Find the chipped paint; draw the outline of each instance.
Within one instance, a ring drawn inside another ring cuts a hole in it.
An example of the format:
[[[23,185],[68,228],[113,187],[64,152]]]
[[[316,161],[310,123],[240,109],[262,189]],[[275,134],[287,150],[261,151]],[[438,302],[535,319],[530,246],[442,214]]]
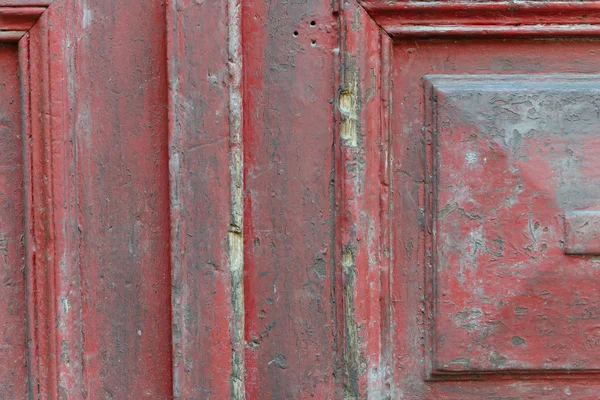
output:
[[[245,334],[244,325],[245,310],[244,301],[244,281],[243,277],[244,269],[244,206],[243,193],[244,183],[243,146],[243,134],[242,130],[243,114],[242,89],[242,44],[241,27],[242,21],[240,0],[228,0],[228,22],[229,86],[229,125],[231,205],[230,227],[228,239],[229,269],[231,284],[232,330],[231,391],[231,400],[245,400],[245,393],[244,380],[245,376],[244,355],[245,351],[244,338]]]
[[[356,147],[358,144],[358,136],[360,128],[360,111],[361,101],[359,83],[359,72],[356,68],[355,62],[349,54],[345,54],[344,60],[343,87],[339,96],[339,109],[341,117],[340,137],[344,140],[345,144],[351,147]]]

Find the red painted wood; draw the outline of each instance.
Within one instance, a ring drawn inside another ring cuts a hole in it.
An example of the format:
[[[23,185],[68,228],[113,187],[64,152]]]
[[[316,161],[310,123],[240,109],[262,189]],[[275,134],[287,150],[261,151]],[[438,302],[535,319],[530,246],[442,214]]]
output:
[[[172,395],[168,195],[166,55],[164,6],[158,3],[138,10],[149,22],[144,29],[121,36],[130,27],[123,25],[127,18],[112,19],[117,3],[93,5],[57,0],[19,44],[22,114],[26,129],[26,205],[28,283],[29,397],[34,398],[132,398],[166,398]],[[8,23],[0,18],[0,29]],[[135,12],[136,5],[126,8]]]
[[[78,199],[80,218],[80,255],[85,391],[90,398],[169,398],[172,394],[171,363],[170,249],[169,194],[167,132],[167,71],[165,33],[166,29],[165,6],[162,2],[133,2],[114,1],[82,3],[74,5],[75,38],[73,84],[77,146]],[[134,15],[138,23],[131,24]]]
[[[334,134],[335,66],[338,27],[329,0],[305,2],[243,2],[244,99],[245,115],[244,131],[245,219],[244,243],[246,350],[246,395],[251,399],[308,398],[330,399],[336,396],[335,377],[340,378],[336,356],[336,323],[333,299],[337,295],[333,283],[336,259],[333,151]]]
[[[26,242],[28,267],[28,313],[27,318],[30,344],[29,349],[29,365],[30,395],[35,398],[57,398],[58,390],[56,325],[51,322],[56,319],[55,299],[55,276],[53,228],[51,182],[54,175],[50,165],[51,139],[48,121],[49,109],[47,53],[47,30],[41,24],[19,43],[22,83],[22,110],[26,128],[27,140],[24,147],[24,153],[27,161],[26,168],[28,196],[26,215],[28,233]]]
[[[27,347],[27,371],[3,367],[19,398],[396,398],[441,399],[598,397],[597,303],[598,203],[596,149],[598,79],[595,41],[583,36],[598,36],[599,2],[505,2],[353,1],[274,2],[181,0],[146,2],[56,0],[40,18],[44,1],[0,2],[0,42],[18,41],[21,108],[25,147],[23,185],[10,185],[13,204],[23,203],[25,229],[16,223],[19,212],[0,215],[3,225],[25,233],[25,253],[10,259],[16,263],[23,257],[27,265],[19,289],[21,314],[10,323],[0,301],[0,316],[8,329],[26,316],[27,324],[13,348],[16,363]],[[0,75],[12,81],[0,90],[16,86],[16,71]],[[550,36],[571,40],[530,40]]]
[[[382,0],[364,0],[359,1],[390,36],[398,38],[418,37],[479,35],[488,37],[535,36],[547,37],[566,36],[599,35],[600,2],[596,1],[577,2],[567,1],[552,1],[548,2],[534,1],[516,3],[503,1],[463,1],[441,2],[417,1],[400,1],[393,3]]]
[[[396,360],[396,394],[401,392],[422,398],[478,398],[495,395],[562,398],[567,392],[578,398],[590,398],[597,392],[595,355],[594,305],[598,300],[595,291],[597,276],[592,260],[563,254],[565,211],[595,208],[597,194],[593,167],[594,135],[590,135],[597,117],[593,109],[596,78],[576,75],[535,75],[563,73],[587,74],[597,70],[597,60],[588,56],[596,51],[591,41],[525,41],[514,42],[466,41],[443,41],[397,42],[394,52],[392,79],[396,113],[392,113],[393,151],[393,186],[398,188],[393,202],[402,206],[404,213],[394,213],[393,248],[397,249],[392,290]],[[475,382],[426,382],[428,375],[438,379],[479,380]],[[488,74],[474,79],[462,74]]]
[[[454,75],[428,78],[433,99],[430,105],[431,117],[433,163],[432,201],[435,215],[431,247],[435,296],[433,312],[435,316],[432,360],[434,372],[529,370],[573,373],[598,369],[595,351],[596,326],[593,315],[597,278],[593,261],[565,255],[563,216],[567,218],[575,210],[593,210],[598,208],[594,160],[595,137],[588,132],[598,130],[594,103],[599,94],[597,80],[592,77],[575,77],[563,75],[510,76],[504,77],[482,75],[477,78]],[[570,245],[594,240],[593,231],[585,230],[572,219],[574,231],[584,237]],[[579,224],[593,225],[594,217],[578,211]],[[475,116],[474,124],[467,128],[465,119]],[[488,316],[479,322],[478,312]],[[574,290],[564,290],[565,283]]]
[[[382,33],[379,27],[357,3],[346,3],[342,5],[341,70],[341,89],[339,101],[340,129],[336,146],[339,150],[336,156],[336,182],[338,215],[337,226],[338,242],[337,246],[340,276],[339,289],[342,294],[340,314],[340,332],[344,358],[344,378],[345,396],[349,398],[371,397],[378,398],[384,396],[386,366],[384,313],[385,302],[381,302],[381,292],[387,279],[388,260],[381,245],[387,216],[381,212],[385,202],[386,182],[385,176],[387,144],[382,112],[383,102],[381,86],[383,81],[382,46],[389,50],[389,43],[382,41]]]
[[[45,7],[4,7],[0,4],[0,26],[2,27],[2,31],[28,31],[35,23],[46,9]]]
[[[27,382],[26,355],[25,295],[26,285],[25,281],[23,240],[24,230],[22,144],[19,97],[20,93],[18,74],[18,59],[16,46],[2,45],[0,49],[0,227],[0,280],[0,357],[3,361],[0,365],[0,397],[17,399],[26,397],[28,388]]]
[[[51,5],[54,0],[0,0],[0,7],[47,7]]]
[[[232,399],[233,342],[231,274],[230,270],[231,256],[228,246],[228,236],[231,230],[230,151],[228,44],[228,13],[224,2],[200,2],[189,0],[170,1],[168,12],[169,36],[169,99],[170,115],[169,149],[171,182],[171,208],[173,340],[173,361],[174,397],[184,399],[201,398]]]

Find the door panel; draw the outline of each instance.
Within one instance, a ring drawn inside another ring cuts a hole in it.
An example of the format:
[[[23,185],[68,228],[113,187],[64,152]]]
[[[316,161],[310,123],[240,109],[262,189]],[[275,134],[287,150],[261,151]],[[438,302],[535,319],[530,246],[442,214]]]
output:
[[[583,40],[558,41],[425,40],[397,42],[394,51],[392,79],[394,83],[392,123],[395,199],[402,211],[393,215],[396,256],[394,293],[399,300],[394,308],[396,324],[394,350],[404,365],[398,381],[402,391],[417,398],[476,398],[519,393],[525,399],[543,395],[558,399],[570,392],[586,399],[598,390],[595,376],[600,366],[598,308],[600,304],[597,237],[600,185],[598,170],[600,82],[596,72],[600,63],[595,57],[595,42]]]
[[[427,131],[431,136],[431,210],[433,221],[431,244],[433,325],[431,331],[434,344],[432,366],[435,373],[471,371],[539,370],[574,371],[598,368],[600,361],[598,350],[600,329],[597,312],[600,299],[595,292],[599,282],[597,252],[593,247],[593,223],[600,201],[599,167],[596,154],[600,146],[598,110],[600,95],[597,77],[558,75],[478,75],[427,76],[426,104],[432,109]]]

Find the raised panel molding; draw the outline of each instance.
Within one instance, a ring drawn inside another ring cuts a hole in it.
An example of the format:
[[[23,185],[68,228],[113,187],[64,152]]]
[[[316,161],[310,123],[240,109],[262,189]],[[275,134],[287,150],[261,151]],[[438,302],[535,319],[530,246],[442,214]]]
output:
[[[594,218],[600,206],[600,181],[595,173],[600,167],[596,154],[600,124],[596,108],[600,101],[600,76],[575,75],[463,75],[425,76],[427,140],[433,147],[427,162],[430,178],[426,212],[431,228],[427,230],[431,268],[428,301],[433,318],[429,327],[432,377],[472,377],[474,373],[567,374],[600,372],[600,334],[596,321],[598,276],[595,258],[583,257],[596,255],[597,230]],[[577,289],[564,291],[564,285]]]

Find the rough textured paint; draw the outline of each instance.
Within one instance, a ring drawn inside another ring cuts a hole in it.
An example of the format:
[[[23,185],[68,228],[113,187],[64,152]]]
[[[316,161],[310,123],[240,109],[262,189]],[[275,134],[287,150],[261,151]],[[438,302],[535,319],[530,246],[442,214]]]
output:
[[[0,366],[0,399],[14,399],[25,398],[27,394],[25,304],[25,286],[23,238],[24,233],[23,204],[23,186],[22,143],[19,97],[20,93],[18,75],[18,59],[16,46],[5,45],[0,47],[0,327],[0,357],[3,361]]]
[[[246,350],[246,396],[250,399],[309,398],[327,399],[336,397],[335,376],[339,377],[335,343],[336,323],[334,317],[332,283],[336,252],[334,234],[334,180],[332,147],[334,139],[335,64],[338,42],[338,26],[329,1],[301,2],[283,0],[279,1],[243,1],[244,102],[244,137],[245,219],[244,223]]]
[[[383,142],[381,117],[382,47],[381,30],[362,8],[353,2],[343,2],[341,9],[341,68],[339,104],[340,122],[339,139],[336,143],[337,232],[338,236],[337,247],[339,263],[342,308],[339,312],[340,334],[343,349],[344,371],[344,396],[350,399],[367,398],[381,398],[384,394],[384,379],[386,371],[383,349],[382,325],[381,278],[386,260],[381,247],[383,221],[384,215],[380,213],[381,201],[385,186],[381,179],[384,166],[381,161],[388,143]]]
[[[433,41],[398,41],[395,45],[392,69],[394,108],[392,115],[394,208],[392,249],[396,250],[392,293],[394,329],[394,395],[423,398],[491,398],[502,395],[517,398],[561,398],[568,393],[575,398],[592,398],[598,387],[595,381],[595,311],[597,276],[594,260],[563,254],[565,211],[593,209],[598,198],[593,170],[594,124],[598,124],[594,95],[595,76],[560,75],[564,73],[588,74],[597,70],[594,41],[544,41],[492,42],[484,40]],[[441,381],[426,381],[427,376]]]
[[[570,77],[563,75],[512,76],[482,75],[476,78],[458,75],[426,77],[429,136],[426,140],[433,142],[430,169],[433,222],[430,250],[434,293],[430,293],[434,316],[432,366],[434,372],[525,370],[585,371],[598,368],[598,328],[595,312],[600,299],[595,292],[600,279],[594,259],[564,255],[564,218],[577,210],[579,222],[583,216],[580,210],[598,210],[600,195],[595,154],[599,145],[594,133],[600,129],[597,107],[600,103],[600,88],[596,77]],[[591,235],[570,218],[574,231],[581,235]],[[592,235],[577,241],[570,234],[570,246],[577,246],[583,240],[594,240]],[[585,254],[585,248],[578,248],[578,253]],[[563,290],[566,282],[572,290]],[[588,225],[595,221],[587,216]]]
[[[132,27],[126,15],[116,13],[125,3],[111,2],[56,1],[45,13],[20,44],[22,81],[30,90],[22,99],[28,127],[26,149],[31,196],[27,220],[32,239],[27,241],[30,283],[29,333],[33,344],[30,348],[30,397],[35,398],[158,398],[171,395],[170,299],[167,143],[165,24],[164,6],[157,2],[150,5],[128,4],[127,9],[148,20],[143,29]]]
[[[365,9],[395,41],[390,66],[392,148],[389,152],[392,226],[389,235],[392,265],[389,294],[382,285],[381,297],[390,304],[389,322],[391,336],[388,348],[383,327],[383,358],[389,348],[389,380],[391,398],[463,399],[496,398],[562,398],[595,399],[598,393],[596,358],[596,305],[597,201],[598,197],[595,168],[596,83],[598,66],[595,42],[583,39],[559,40],[530,40],[525,38],[597,36],[598,2],[534,2],[514,4],[503,2],[388,2],[376,0],[364,0]],[[384,125],[386,84],[382,82]],[[517,37],[512,41],[500,41],[497,37]],[[380,242],[385,253],[386,238]]]
[[[564,219],[564,243],[563,250],[565,254],[578,255],[600,255],[600,213],[597,211],[576,211],[570,210],[565,212]]]
[[[0,369],[0,397],[41,399],[200,398],[226,399],[331,398],[364,399],[597,399],[599,390],[598,275],[600,194],[597,167],[600,92],[596,41],[582,36],[599,35],[600,2],[454,2],[365,0],[361,1],[221,1],[184,0],[137,2],[111,0],[0,1],[0,41],[19,45],[0,49],[0,71],[7,82],[0,90],[16,92],[16,47],[18,51],[21,106],[0,107],[24,133],[24,158],[9,161],[25,168],[11,176],[11,190],[2,194],[12,211],[23,203],[23,212],[4,213],[11,282],[0,290],[0,316],[10,332],[0,350],[15,354]],[[0,154],[18,157],[16,137],[6,142]],[[24,245],[10,240],[24,232]],[[25,258],[24,275],[15,267]],[[9,61],[13,73],[2,70]]]
[[[240,122],[230,120],[230,70],[234,72],[239,66],[228,66],[230,54],[228,30],[228,11],[225,2],[207,2],[187,0],[178,0],[169,2],[168,10],[170,111],[169,154],[171,189],[172,289],[173,325],[173,397],[186,399],[205,398],[218,399],[237,398],[241,385],[238,364],[234,370],[234,356],[241,354],[234,341],[242,332],[234,332],[232,303],[233,299],[231,266],[240,269],[241,238],[239,213],[231,214],[239,204],[232,201],[234,191],[241,188],[239,179],[233,179],[233,172],[239,172],[232,154],[232,144],[239,145],[239,141],[229,134],[240,133],[231,129]]]
[[[75,16],[79,16],[74,37],[76,72],[74,87],[75,94],[80,225],[81,234],[80,253],[85,391],[90,398],[165,398],[172,395],[171,363],[170,269],[169,248],[169,201],[166,90],[165,6],[159,2],[83,1],[71,4]],[[139,23],[131,24],[133,14]],[[62,5],[55,2],[52,7]]]

